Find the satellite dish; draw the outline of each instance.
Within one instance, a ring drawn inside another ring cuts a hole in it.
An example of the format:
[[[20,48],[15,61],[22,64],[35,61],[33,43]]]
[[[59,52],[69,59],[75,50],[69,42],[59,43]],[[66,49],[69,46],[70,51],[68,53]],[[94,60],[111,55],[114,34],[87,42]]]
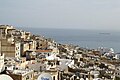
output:
[[[37,80],[52,80],[52,78],[50,74],[46,73],[42,73],[38,78]]]
[[[0,76],[0,80],[13,80],[10,76],[3,74],[1,75]]]

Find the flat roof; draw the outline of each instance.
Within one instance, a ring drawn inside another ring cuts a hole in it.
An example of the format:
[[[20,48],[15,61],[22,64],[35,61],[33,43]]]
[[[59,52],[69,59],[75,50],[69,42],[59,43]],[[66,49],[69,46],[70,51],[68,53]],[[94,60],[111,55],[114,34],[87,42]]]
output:
[[[16,70],[10,71],[12,74],[25,76],[26,75],[35,71],[31,70],[28,70],[24,69],[26,70]]]
[[[52,52],[52,49],[48,49],[46,50],[37,50],[34,52]]]

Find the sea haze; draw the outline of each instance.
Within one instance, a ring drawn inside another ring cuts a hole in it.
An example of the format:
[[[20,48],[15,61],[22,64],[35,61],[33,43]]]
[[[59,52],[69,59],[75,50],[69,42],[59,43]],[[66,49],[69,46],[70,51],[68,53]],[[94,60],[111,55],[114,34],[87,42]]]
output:
[[[81,47],[90,48],[90,49],[94,48],[103,47],[113,48],[115,51],[116,52],[120,52],[120,32],[114,31],[110,31],[94,30],[88,30],[72,29],[60,29],[44,28],[22,28],[23,30],[32,32],[33,34],[37,34],[45,36],[47,38],[52,38],[59,43],[72,44],[79,45]]]

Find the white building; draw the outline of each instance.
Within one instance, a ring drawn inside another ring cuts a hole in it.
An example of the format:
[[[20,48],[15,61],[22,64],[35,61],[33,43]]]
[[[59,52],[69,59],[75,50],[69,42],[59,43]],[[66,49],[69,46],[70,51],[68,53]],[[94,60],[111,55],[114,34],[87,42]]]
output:
[[[19,42],[17,43],[16,41],[15,46],[15,56],[16,58],[20,58],[21,54],[21,43]]]
[[[114,57],[116,59],[120,59],[120,53],[116,53]]]
[[[4,71],[5,68],[4,63],[4,54],[0,54],[0,74],[3,70]]]
[[[115,76],[120,78],[120,66],[118,67],[116,67],[115,74]]]

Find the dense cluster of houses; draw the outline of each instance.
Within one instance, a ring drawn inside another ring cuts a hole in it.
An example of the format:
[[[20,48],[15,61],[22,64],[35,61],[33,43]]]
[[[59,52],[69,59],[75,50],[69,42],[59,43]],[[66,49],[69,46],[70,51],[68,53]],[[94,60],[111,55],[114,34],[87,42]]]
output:
[[[9,25],[0,25],[0,75],[1,75],[5,74],[9,76],[14,80],[62,80],[120,80],[120,67],[119,62],[120,64],[119,58],[119,54],[115,54],[113,50],[111,49],[107,49],[107,50],[103,48],[95,49],[90,50],[90,49],[81,48],[81,47],[68,44],[61,44],[56,42],[52,39],[50,38],[46,38],[42,36],[36,35],[34,35],[29,32],[28,32],[21,30],[15,29],[13,26]],[[38,78],[42,75],[46,73],[50,75],[50,79],[47,77],[46,79],[42,78],[46,76],[44,76],[40,79]]]

